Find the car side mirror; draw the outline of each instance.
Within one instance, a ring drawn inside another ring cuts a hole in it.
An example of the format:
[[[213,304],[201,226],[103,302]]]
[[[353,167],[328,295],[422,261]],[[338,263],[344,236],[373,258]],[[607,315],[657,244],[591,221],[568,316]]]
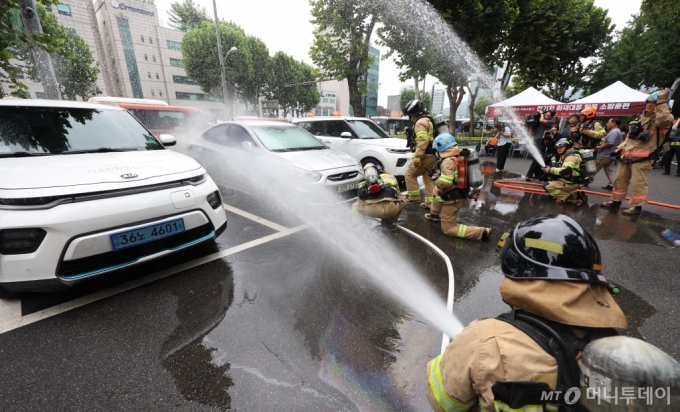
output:
[[[352,138],[352,134],[353,133],[349,132],[346,131],[341,133],[340,137],[345,138]]]
[[[173,135],[167,134],[160,134],[159,139],[161,143],[165,146],[173,146],[177,143],[176,139]]]
[[[242,142],[241,144],[242,148],[246,151],[251,151],[253,147],[252,143],[250,142]]]

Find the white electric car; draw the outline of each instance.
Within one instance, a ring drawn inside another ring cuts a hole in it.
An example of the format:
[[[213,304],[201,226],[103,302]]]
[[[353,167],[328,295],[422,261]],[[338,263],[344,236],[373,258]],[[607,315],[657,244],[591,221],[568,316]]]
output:
[[[164,148],[176,142],[172,135],[161,135],[158,140],[128,112],[118,107],[65,101],[0,99],[0,294],[5,297],[20,291],[53,289],[162,256],[217,237],[226,229],[227,221],[219,190],[202,166],[189,157]]]
[[[379,164],[383,166],[384,170],[401,180],[404,175],[412,156],[412,152],[408,147],[405,139],[392,138],[382,129],[368,118],[348,117],[308,117],[294,120],[292,122],[314,135],[331,148],[345,153],[360,161],[362,165],[369,163]]]

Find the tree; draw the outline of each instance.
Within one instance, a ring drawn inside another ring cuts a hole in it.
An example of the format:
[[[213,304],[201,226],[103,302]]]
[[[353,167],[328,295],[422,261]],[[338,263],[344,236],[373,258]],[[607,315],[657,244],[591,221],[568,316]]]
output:
[[[677,68],[680,64],[680,50],[677,46],[680,42],[680,24],[677,19],[673,17],[673,11],[663,9],[664,1],[653,1],[645,0],[643,5],[641,13],[637,15],[617,34],[617,38],[606,44],[598,55],[593,65],[593,74],[588,83],[587,91],[591,93],[601,89],[618,80],[633,88],[639,89],[643,87],[652,88],[661,88],[670,86],[678,76]]]
[[[204,7],[200,7],[191,0],[183,0],[182,3],[176,2],[170,4],[170,9],[168,13],[169,20],[174,28],[186,32],[191,29],[200,26],[205,21],[209,21],[208,15]]]
[[[492,104],[493,102],[491,99],[485,96],[483,96],[478,99],[474,105],[474,107],[473,111],[475,116],[480,118],[484,116],[486,111],[486,107]]]
[[[21,74],[21,69],[10,62],[23,48],[34,44],[41,48],[50,52],[56,50],[60,47],[59,40],[44,34],[36,34],[29,36],[25,33],[18,10],[21,0],[3,0],[0,6],[0,97],[9,94],[18,97],[26,97],[26,90],[29,88],[16,77]],[[42,5],[49,5],[54,4],[54,0],[42,0]],[[9,93],[2,87],[2,83],[9,84]]]
[[[78,34],[72,34],[58,22],[54,14],[48,12],[42,4],[37,4],[37,9],[44,34],[59,42],[62,46],[51,53],[55,73],[62,96],[67,99],[75,100],[78,95],[84,100],[96,93],[96,83],[99,71],[98,62],[94,61],[90,48]],[[24,62],[24,70],[29,78],[35,82],[41,82],[37,66],[30,48],[25,46],[19,52],[17,57]]]
[[[267,94],[277,100],[284,113],[284,117],[293,112],[307,112],[313,109],[319,103],[320,95],[318,90],[315,86],[315,77],[312,67],[302,62],[298,62],[292,57],[279,50],[272,58],[270,64],[270,75]]]
[[[613,27],[605,9],[593,5],[593,0],[518,0],[519,14],[507,34],[503,45],[496,54],[498,59],[506,62],[506,80],[502,86],[504,91],[511,76],[515,74],[518,83],[522,89],[532,86],[538,89],[546,88],[549,96],[557,100],[568,100],[567,92],[569,88],[578,89],[584,86],[583,80],[588,77],[589,70],[583,63],[584,59],[596,55],[600,48],[610,40]]]
[[[229,50],[233,47],[237,47],[238,51],[230,54],[229,58],[225,60],[225,74],[227,81],[227,90],[231,101],[237,93],[247,102],[254,105],[258,104],[258,99],[263,93],[267,83],[267,70],[269,59],[269,52],[266,46],[260,39],[247,35],[241,27],[231,22],[219,21],[219,28],[223,50]],[[221,73],[214,24],[209,21],[204,21],[201,25],[189,30],[183,38],[182,47],[184,68],[189,76],[196,81],[203,91],[210,94],[222,95]]]
[[[400,108],[403,109],[409,101],[415,99],[415,94],[414,90],[410,89],[405,89],[401,92],[400,99]],[[429,112],[432,104],[432,100],[429,92],[421,92],[421,96],[420,100],[422,101],[424,106]]]
[[[377,22],[377,12],[380,5],[366,0],[310,0],[312,18],[311,22],[315,25],[313,34],[315,38],[309,53],[312,60],[318,68],[317,76],[318,80],[334,79],[338,80],[347,79],[349,91],[349,100],[355,115],[361,117],[366,116],[366,109],[362,97],[369,92],[365,81],[369,67],[373,60],[369,55],[369,45],[371,36]]]

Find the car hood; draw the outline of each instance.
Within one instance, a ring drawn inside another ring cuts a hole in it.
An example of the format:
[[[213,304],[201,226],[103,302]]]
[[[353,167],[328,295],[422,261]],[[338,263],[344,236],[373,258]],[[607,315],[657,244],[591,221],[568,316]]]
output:
[[[358,165],[357,160],[350,156],[337,150],[329,149],[323,149],[319,150],[312,150],[289,152],[272,152],[278,157],[287,161],[300,168],[311,171],[320,171],[345,167],[354,167]]]
[[[359,139],[363,144],[367,144],[372,145],[388,147],[403,149],[407,147],[407,143],[406,139],[390,138],[381,138],[379,139]]]
[[[0,159],[0,189],[14,190],[81,186],[85,185],[136,182],[142,183],[146,180],[162,176],[168,176],[201,169],[200,165],[192,158],[169,150],[156,150],[152,151],[105,153],[98,153],[12,158]]]

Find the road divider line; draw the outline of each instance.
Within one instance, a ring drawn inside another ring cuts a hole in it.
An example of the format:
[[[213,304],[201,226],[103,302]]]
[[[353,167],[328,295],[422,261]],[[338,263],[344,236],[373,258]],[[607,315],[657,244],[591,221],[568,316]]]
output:
[[[23,316],[0,320],[0,334],[5,333],[18,328],[65,312],[95,302],[167,277],[189,269],[197,267],[218,259],[261,245],[268,242],[288,236],[308,228],[310,226],[306,224],[289,229],[285,229],[276,233],[243,244],[165,269],[161,271],[88,295],[36,312]],[[15,301],[0,301],[0,316],[3,316],[6,307],[16,313],[16,306],[18,302],[19,316],[21,312],[20,299]]]
[[[239,215],[246,218],[254,221],[260,224],[271,228],[280,232],[288,230],[289,229],[285,227],[265,219],[250,213],[224,203],[223,206],[226,210]]]

